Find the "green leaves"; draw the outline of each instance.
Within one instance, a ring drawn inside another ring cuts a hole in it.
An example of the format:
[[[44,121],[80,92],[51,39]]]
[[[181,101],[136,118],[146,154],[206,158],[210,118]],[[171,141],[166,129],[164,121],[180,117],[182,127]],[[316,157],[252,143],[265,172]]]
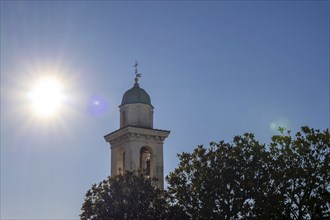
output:
[[[324,219],[330,217],[330,191],[330,169],[329,165],[330,143],[330,137],[328,129],[323,132],[306,127],[302,127],[302,132],[298,132],[293,138],[290,133],[273,136],[271,147],[272,158],[274,162],[273,166],[277,168],[277,172],[283,174],[281,178],[277,178],[277,190],[283,192],[284,198],[282,202],[286,209],[286,214],[288,218],[295,219]]]
[[[166,178],[169,184],[168,190],[177,200],[178,204],[194,219],[226,218],[224,219],[237,218],[244,214],[248,215],[251,208],[252,194],[258,190],[258,180],[263,174],[261,163],[259,171],[257,166],[260,162],[260,155],[264,155],[263,147],[254,138],[254,134],[245,134],[241,136],[234,137],[233,144],[227,144],[222,141],[218,143],[211,142],[209,147],[198,146],[192,154],[184,153],[179,156],[181,162],[179,167]]]
[[[176,204],[180,207],[193,219],[276,219],[280,218],[289,219],[325,219],[330,217],[330,196],[330,183],[329,162],[330,140],[329,129],[323,132],[307,127],[303,127],[293,138],[290,131],[280,128],[280,134],[273,136],[268,148],[258,142],[252,133],[247,133],[241,136],[235,136],[232,143],[218,142],[220,143],[211,142],[209,147],[199,146],[191,153],[185,153],[179,154],[180,166],[167,176],[169,194],[173,197]]]
[[[147,178],[140,172],[126,171],[125,174],[112,177],[109,177],[101,182],[97,185],[94,184],[90,190],[86,194],[85,200],[82,207],[81,219],[155,219],[164,218],[167,213],[168,208],[164,192],[153,185],[153,180]]]

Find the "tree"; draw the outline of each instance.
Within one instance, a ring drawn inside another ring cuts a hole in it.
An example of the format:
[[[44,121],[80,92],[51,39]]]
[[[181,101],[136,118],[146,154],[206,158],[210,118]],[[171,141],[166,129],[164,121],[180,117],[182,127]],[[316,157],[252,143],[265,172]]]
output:
[[[178,205],[183,208],[192,219],[225,219],[254,218],[257,216],[256,209],[265,218],[271,215],[271,207],[264,206],[265,195],[268,191],[269,199],[272,198],[270,189],[267,184],[269,177],[268,167],[266,161],[269,157],[269,153],[265,151],[265,146],[256,141],[253,134],[246,134],[234,137],[232,144],[222,142],[216,143],[212,142],[207,150],[201,145],[191,153],[185,153],[179,154],[180,164],[167,178],[169,184],[168,191],[175,199]],[[262,206],[262,209],[257,206]]]
[[[158,188],[153,185],[153,180],[146,177],[140,172],[126,171],[124,174],[111,177],[109,177],[98,184],[99,185],[94,184],[90,190],[86,194],[85,200],[82,206],[82,212],[80,216],[82,220],[103,219],[164,219],[168,213],[169,208],[166,201],[164,191]]]
[[[329,201],[330,181],[329,164],[330,138],[328,130],[322,132],[302,126],[302,133],[298,132],[293,139],[289,132],[285,136],[283,128],[281,134],[273,136],[269,148],[255,140],[254,135],[250,133],[234,137],[232,144],[221,141],[217,143],[212,142],[208,148],[201,146],[197,147],[192,153],[185,153],[179,154],[180,163],[178,167],[167,176],[168,185],[168,192],[177,206],[181,208],[193,219],[324,219],[329,218],[330,206]]]
[[[287,218],[294,219],[330,219],[330,135],[328,129],[323,132],[306,127],[302,127],[302,132],[297,132],[293,138],[288,130],[285,134],[283,129],[280,135],[273,136],[270,150],[275,174],[281,178],[275,178],[277,190],[283,195],[282,203],[285,208],[283,213]]]

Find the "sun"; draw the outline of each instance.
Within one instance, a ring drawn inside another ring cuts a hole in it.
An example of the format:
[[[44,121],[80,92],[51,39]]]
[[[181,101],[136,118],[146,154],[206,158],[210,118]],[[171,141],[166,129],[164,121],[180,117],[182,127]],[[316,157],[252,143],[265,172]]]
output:
[[[28,95],[29,101],[30,99],[31,109],[36,116],[44,118],[50,118],[54,116],[60,112],[61,107],[63,103],[63,85],[58,79],[49,77],[47,78],[43,78],[36,81]]]

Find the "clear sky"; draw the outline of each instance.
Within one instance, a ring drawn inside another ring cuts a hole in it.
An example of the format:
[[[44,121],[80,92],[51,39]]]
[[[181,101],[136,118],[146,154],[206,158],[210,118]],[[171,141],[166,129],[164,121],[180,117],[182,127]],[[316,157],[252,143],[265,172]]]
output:
[[[275,128],[281,125],[296,132],[304,125],[325,130],[329,125],[329,1],[186,1],[180,2],[118,1],[1,1],[1,219],[43,219],[48,218],[59,219],[78,218],[85,193],[92,185],[106,178],[110,173],[110,149],[103,136],[119,128],[119,106],[124,92],[132,87],[134,82],[134,61],[138,61],[141,74],[140,86],[148,92],[154,107],[154,128],[172,131],[164,146],[165,175],[178,165],[177,152],[190,151],[201,144],[207,145],[211,141],[231,141],[233,136],[247,132],[254,132],[259,140],[266,142],[276,133]],[[54,77],[61,82],[62,102],[60,110],[53,116],[48,118],[41,117],[31,111],[31,91],[35,90],[37,80],[47,76]]]

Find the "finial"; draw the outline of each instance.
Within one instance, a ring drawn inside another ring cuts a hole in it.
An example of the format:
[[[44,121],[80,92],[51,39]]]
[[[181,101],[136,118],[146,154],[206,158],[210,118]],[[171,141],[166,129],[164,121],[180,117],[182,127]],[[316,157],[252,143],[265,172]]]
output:
[[[135,61],[135,64],[133,66],[135,69],[135,76],[136,74],[135,81],[135,85],[139,86],[138,85],[138,78],[142,77],[141,76],[141,73],[138,73],[137,66],[140,64],[136,62],[138,61]]]

